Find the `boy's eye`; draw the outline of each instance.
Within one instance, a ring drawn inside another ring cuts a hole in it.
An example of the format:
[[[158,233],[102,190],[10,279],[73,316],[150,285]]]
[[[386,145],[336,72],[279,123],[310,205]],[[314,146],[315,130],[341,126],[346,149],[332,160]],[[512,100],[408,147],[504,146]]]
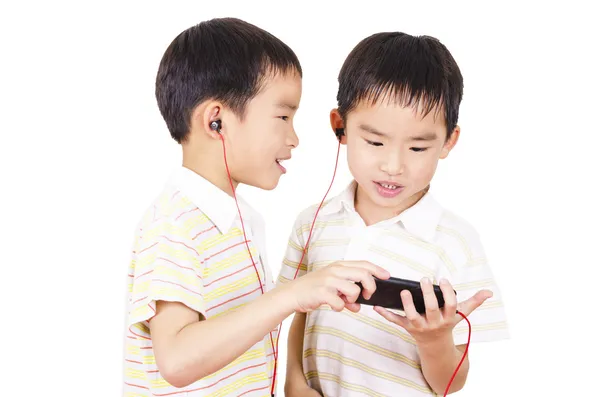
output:
[[[284,121],[286,121],[290,118],[287,116],[279,116],[279,118],[280,118]]]
[[[416,147],[412,147],[411,150],[415,152],[423,152],[427,150],[429,148],[422,148]]]
[[[364,140],[370,145],[375,146],[380,147],[378,146],[383,146],[383,143],[379,142],[369,141],[371,140]]]

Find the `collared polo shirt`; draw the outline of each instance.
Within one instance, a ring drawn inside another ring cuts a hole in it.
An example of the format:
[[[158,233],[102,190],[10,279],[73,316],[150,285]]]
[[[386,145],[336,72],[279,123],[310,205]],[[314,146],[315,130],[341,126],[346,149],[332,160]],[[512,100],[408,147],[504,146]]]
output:
[[[183,167],[175,172],[160,195],[149,208],[137,228],[128,280],[128,312],[125,343],[124,380],[124,397],[176,396],[262,396],[269,396],[273,366],[273,352],[268,334],[238,358],[222,369],[184,388],[175,388],[163,379],[156,365],[148,322],[154,316],[158,300],[180,302],[209,320],[224,315],[242,307],[261,295],[261,288],[246,246],[238,212],[233,198],[191,170]],[[242,199],[238,197],[249,246],[265,292],[273,288],[272,276],[266,261],[264,223],[262,217]],[[197,343],[212,343],[209,339]],[[272,332],[274,340],[277,332]]]
[[[448,279],[456,290],[459,303],[466,300],[481,289],[491,289],[495,295],[469,316],[473,327],[471,342],[499,340],[508,337],[508,329],[500,292],[492,273],[477,232],[469,223],[443,208],[429,191],[413,206],[395,217],[367,227],[354,208],[355,181],[343,192],[326,203],[319,212],[305,258],[300,266],[299,277],[336,261],[364,260],[379,265],[390,272],[391,276],[418,281],[427,275],[436,285],[442,277]],[[305,376],[310,386],[326,396],[401,396],[405,397],[435,395],[423,376],[420,360],[414,338],[402,328],[384,319],[369,306],[363,304],[359,313],[332,311],[327,305],[307,314],[304,334],[303,365]],[[294,278],[317,208],[313,205],[298,216],[292,231],[278,281],[283,284]],[[454,328],[454,340],[457,345],[466,344],[468,335],[467,323],[463,321]]]

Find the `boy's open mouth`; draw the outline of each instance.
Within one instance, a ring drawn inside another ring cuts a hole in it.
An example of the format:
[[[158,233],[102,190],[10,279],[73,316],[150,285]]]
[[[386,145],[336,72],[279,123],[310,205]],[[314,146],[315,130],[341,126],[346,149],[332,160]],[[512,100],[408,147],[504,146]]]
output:
[[[386,189],[393,190],[397,189],[402,188],[402,185],[397,184],[385,181],[383,182],[379,182],[375,181],[375,183],[385,188]]]
[[[387,198],[393,198],[397,196],[403,192],[404,186],[397,183],[392,182],[388,181],[374,181],[374,183],[380,196]]]
[[[284,158],[276,159],[276,162],[279,167],[284,174],[288,171],[286,169],[283,165],[284,162],[290,159],[290,157],[286,157],[288,158]]]

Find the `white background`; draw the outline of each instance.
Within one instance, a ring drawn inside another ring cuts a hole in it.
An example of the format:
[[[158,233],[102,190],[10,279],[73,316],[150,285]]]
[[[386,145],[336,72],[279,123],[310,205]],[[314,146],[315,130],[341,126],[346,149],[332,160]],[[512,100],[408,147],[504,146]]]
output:
[[[471,375],[461,396],[553,395],[559,396],[592,395],[597,392],[599,237],[598,151],[599,29],[592,8],[571,0],[560,5],[476,2],[466,5],[372,1],[307,3],[295,2],[138,2],[20,2],[1,6],[0,13],[0,164],[2,187],[0,214],[0,380],[0,396],[120,396],[122,347],[126,274],[135,224],[174,168],[180,164],[180,149],[169,135],[154,101],[154,78],[162,53],[179,31],[208,18],[224,16],[241,17],[275,34],[295,50],[304,68],[304,93],[296,124],[301,142],[278,189],[269,193],[241,187],[241,194],[266,216],[270,266],[277,272],[293,220],[300,209],[321,200],[331,177],[337,145],[328,125],[328,111],[336,105],[337,74],[347,53],[363,38],[380,30],[435,35],[451,50],[463,72],[466,90],[460,116],[461,140],[450,158],[441,163],[432,188],[440,202],[478,227],[504,297],[513,339],[508,341],[471,346]],[[340,191],[350,179],[343,154],[334,193]],[[285,356],[282,351],[280,375],[284,373]]]

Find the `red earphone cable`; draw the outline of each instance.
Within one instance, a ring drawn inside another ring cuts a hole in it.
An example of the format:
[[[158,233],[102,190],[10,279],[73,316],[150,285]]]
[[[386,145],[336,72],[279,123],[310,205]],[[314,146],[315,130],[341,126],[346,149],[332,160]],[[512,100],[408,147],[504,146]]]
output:
[[[224,138],[220,135],[223,146],[224,159],[230,185],[239,215],[244,237],[244,241],[257,276],[260,286],[261,294],[264,294],[264,291],[261,278],[256,265],[253,259],[246,235],[245,228],[235,190],[228,165]],[[341,141],[338,146],[333,176],[328,189],[316,211],[309,233],[309,235],[304,248],[294,276],[294,280],[296,279],[308,247],[311,238],[318,214],[323,205],[335,179],[339,159],[339,155],[341,146]],[[278,352],[279,338],[282,324],[280,324],[277,331],[276,342],[273,341],[272,330],[269,333],[272,349],[274,356],[274,365],[271,388],[271,396],[275,395],[275,388],[277,372]],[[467,345],[464,353],[447,386],[444,395],[446,397],[451,385],[467,355],[471,337],[471,324],[467,317],[462,313],[457,311],[467,322],[469,329]]]
[[[257,268],[252,256],[251,253],[246,235],[244,224],[241,213],[236,194],[235,188],[234,188],[231,176],[226,158],[226,152],[224,140],[221,135],[221,140],[223,144],[223,149],[225,160],[225,164],[232,193],[236,204],[242,227],[244,237],[244,241],[247,248],[248,252],[256,273],[260,285],[261,293],[264,293],[262,282]]]
[[[221,139],[223,148],[224,157],[225,165],[230,185],[232,192],[236,205],[240,219],[241,224],[244,237],[244,241],[258,280],[260,285],[261,294],[264,294],[264,291],[261,278],[256,265],[253,259],[246,234],[244,224],[235,189],[233,183],[228,165],[225,144],[223,137],[219,135]],[[270,330],[269,335],[275,362],[274,367],[274,371],[276,371],[276,363],[277,357],[276,353],[275,344],[273,340],[272,332]],[[274,372],[272,385],[271,390],[272,396],[274,392],[275,376],[275,372]]]
[[[336,175],[339,158],[339,154],[342,143],[338,144],[338,148],[334,170],[333,176],[330,185],[317,210],[314,217],[309,234],[309,235],[304,248],[293,279],[294,280],[296,279],[301,265],[307,250],[308,245],[310,241],[315,223],[319,212],[333,184]],[[279,339],[281,328],[281,323],[278,328],[275,345],[276,345],[275,357],[274,370],[274,378],[275,380],[277,367],[278,351]],[[273,381],[272,390],[272,396],[274,392],[273,390],[275,383]]]
[[[297,276],[305,255],[311,238],[318,214],[323,205],[324,202],[334,182],[337,170],[338,163],[339,159],[339,154],[342,143],[338,144],[338,148],[334,170],[333,176],[330,184],[327,191],[318,207],[312,223],[310,229],[308,238],[306,243],[300,260],[298,264],[296,272],[294,276],[295,280]]]
[[[446,397],[447,396],[452,383],[454,380],[460,368],[467,356],[471,338],[471,324],[466,315],[459,311],[457,311],[457,315],[458,314],[465,319],[468,325],[468,338],[465,350],[462,357],[453,374],[448,384],[444,393],[444,397]]]

